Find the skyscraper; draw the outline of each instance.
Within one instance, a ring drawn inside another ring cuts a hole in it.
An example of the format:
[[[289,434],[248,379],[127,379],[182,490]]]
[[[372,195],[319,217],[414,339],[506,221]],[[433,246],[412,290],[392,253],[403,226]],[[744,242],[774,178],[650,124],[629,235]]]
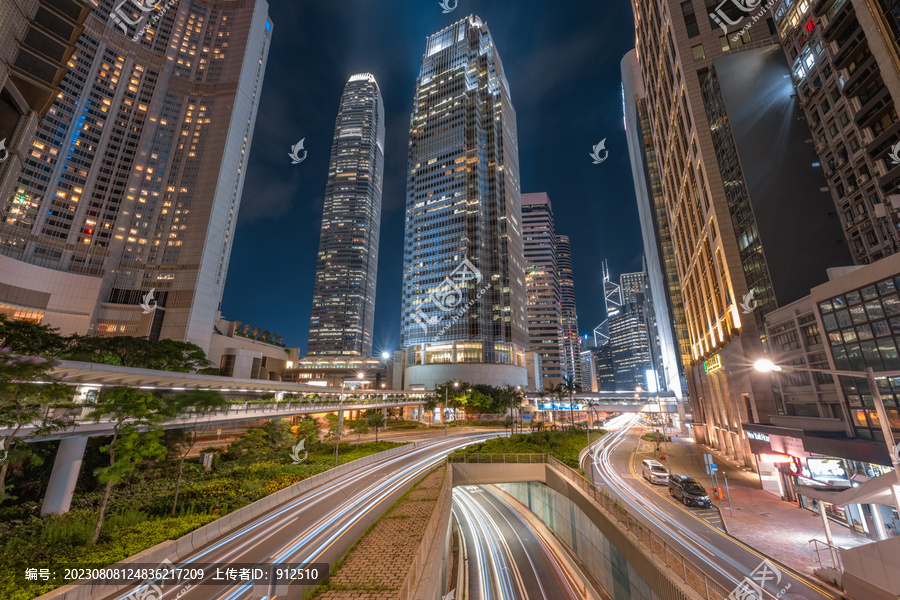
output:
[[[371,73],[352,75],[344,89],[336,122],[326,188],[307,355],[348,355],[369,357],[372,352],[384,157],[384,108],[380,88]]]
[[[562,316],[563,341],[566,369],[566,379],[579,386],[582,385],[579,333],[578,329],[570,239],[565,235],[558,235],[556,243],[557,247],[557,261],[559,269],[560,293]]]
[[[793,302],[826,278],[826,268],[849,262],[837,220],[829,216],[827,188],[809,140],[809,129],[802,118],[774,24],[761,5],[762,18],[741,9],[736,3],[724,3],[711,12],[698,0],[633,0],[640,75],[647,92],[647,113],[671,229],[691,349],[691,362],[687,370],[697,441],[715,446],[747,466],[754,466],[741,423],[778,414],[769,380],[746,367],[762,355],[763,315],[775,307]],[[657,43],[668,37],[672,43]]]
[[[684,396],[684,364],[691,361],[690,345],[670,222],[663,194],[655,147],[651,133],[646,94],[640,72],[636,51],[632,50],[621,61],[626,130],[643,241],[647,281],[645,298],[654,368],[657,372],[662,389],[673,391],[679,403]]]
[[[563,342],[563,328],[559,273],[557,263],[557,240],[551,203],[546,193],[521,194],[526,283],[529,343],[530,349],[540,354],[544,386],[561,383],[567,379],[566,357]]]
[[[620,278],[620,290],[622,303],[620,309],[609,317],[609,342],[610,354],[615,375],[615,385],[617,390],[633,390],[638,386],[647,391],[657,382],[646,381],[647,371],[652,369],[649,340],[645,318],[645,304],[644,297],[646,281],[643,272],[622,274]]]
[[[417,81],[410,126],[403,281],[402,345],[406,351],[406,386],[430,388],[454,379],[499,385],[527,385],[524,352],[528,345],[516,118],[499,54],[486,24],[471,15],[428,38]]]
[[[208,349],[222,296],[246,172],[271,35],[265,0],[230,3],[196,0],[149,9],[141,4],[98,0],[94,18],[87,21],[55,100],[40,126],[10,193],[0,197],[0,282],[5,302],[29,311],[35,320],[60,328],[62,332],[107,336],[126,335],[184,340]]]

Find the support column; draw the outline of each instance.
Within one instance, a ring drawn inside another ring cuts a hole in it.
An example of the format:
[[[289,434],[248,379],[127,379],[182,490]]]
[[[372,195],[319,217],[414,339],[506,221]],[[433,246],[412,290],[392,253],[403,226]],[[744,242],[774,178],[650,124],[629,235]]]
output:
[[[424,405],[419,405],[417,408],[417,413],[418,421],[420,422],[424,422]]]
[[[878,540],[886,540],[888,536],[886,532],[882,516],[880,510],[879,505],[875,504],[869,505],[869,510],[871,510],[876,528]],[[864,514],[862,518],[865,518]]]
[[[88,438],[87,436],[63,438],[60,442],[41,509],[41,514],[63,514],[69,511],[75,487],[83,459]]]
[[[387,407],[383,407],[382,410],[382,415],[385,421],[386,422],[387,422],[388,416],[388,409]]]
[[[826,536],[826,540],[829,545],[834,568],[838,568],[839,563],[831,532],[830,525],[825,510],[825,502],[822,500],[818,500],[820,514],[822,519],[824,529]]]

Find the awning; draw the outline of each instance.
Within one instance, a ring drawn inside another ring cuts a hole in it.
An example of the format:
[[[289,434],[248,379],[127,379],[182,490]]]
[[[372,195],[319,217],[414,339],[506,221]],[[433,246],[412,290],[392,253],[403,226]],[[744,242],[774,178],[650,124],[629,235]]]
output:
[[[896,474],[891,472],[865,482],[854,488],[838,488],[833,492],[809,486],[795,486],[795,490],[800,494],[817,500],[821,500],[833,504],[843,506],[851,504],[880,504],[894,506],[894,498],[892,493],[891,486],[898,485]]]

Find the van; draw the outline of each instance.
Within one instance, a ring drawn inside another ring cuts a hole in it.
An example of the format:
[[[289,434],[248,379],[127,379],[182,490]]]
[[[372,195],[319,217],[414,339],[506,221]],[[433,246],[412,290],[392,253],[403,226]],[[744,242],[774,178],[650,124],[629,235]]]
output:
[[[665,467],[658,461],[650,459],[646,459],[642,461],[642,476],[651,483],[656,484],[667,484],[669,474]]]
[[[668,484],[670,495],[677,500],[680,500],[685,506],[697,506],[705,508],[711,508],[711,502],[707,493],[700,483],[694,479],[685,475],[673,474],[669,476]]]

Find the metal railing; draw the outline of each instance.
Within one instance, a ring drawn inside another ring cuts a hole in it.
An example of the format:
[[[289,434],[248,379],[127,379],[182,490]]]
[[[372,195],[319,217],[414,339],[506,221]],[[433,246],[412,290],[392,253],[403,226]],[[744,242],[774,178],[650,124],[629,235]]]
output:
[[[473,453],[469,454],[461,453],[448,455],[448,461],[451,463],[547,463],[548,454],[540,454],[490,453]]]
[[[809,542],[810,551],[818,563],[820,568],[825,567],[830,567],[838,570],[843,571],[842,563],[840,556],[839,547],[817,539],[811,539]],[[826,560],[823,561],[823,553]],[[830,564],[828,564],[828,558],[830,558]]]

